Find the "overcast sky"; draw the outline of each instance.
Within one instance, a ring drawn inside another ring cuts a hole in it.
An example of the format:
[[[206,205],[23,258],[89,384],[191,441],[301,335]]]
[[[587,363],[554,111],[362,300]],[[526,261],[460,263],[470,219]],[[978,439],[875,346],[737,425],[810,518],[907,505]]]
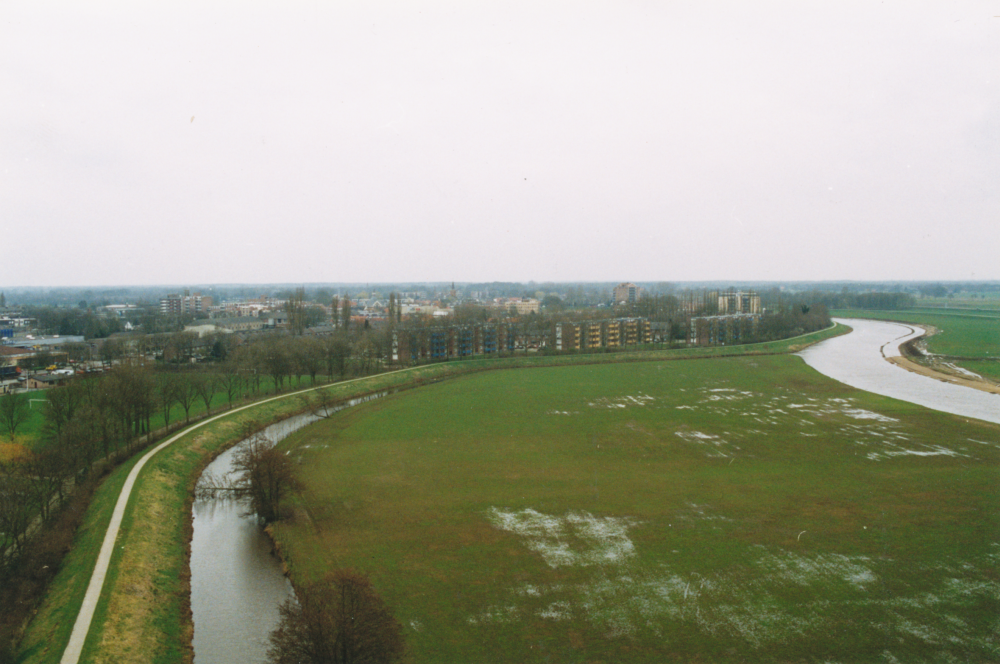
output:
[[[0,0],[0,286],[289,282],[663,280],[1000,280],[1000,1],[716,2],[547,0],[171,2]]]

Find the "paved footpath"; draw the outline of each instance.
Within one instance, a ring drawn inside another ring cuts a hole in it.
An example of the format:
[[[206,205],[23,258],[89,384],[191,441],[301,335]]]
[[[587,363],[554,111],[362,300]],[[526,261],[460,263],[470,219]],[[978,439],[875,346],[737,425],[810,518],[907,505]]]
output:
[[[199,428],[209,424],[223,417],[273,401],[291,397],[324,388],[411,370],[411,368],[394,371],[310,388],[269,398],[223,412],[193,425],[167,439],[145,454],[133,468],[127,478],[114,509],[92,576],[66,648],[59,664],[78,664],[99,601],[122,520],[136,480],[144,465],[159,451]]]

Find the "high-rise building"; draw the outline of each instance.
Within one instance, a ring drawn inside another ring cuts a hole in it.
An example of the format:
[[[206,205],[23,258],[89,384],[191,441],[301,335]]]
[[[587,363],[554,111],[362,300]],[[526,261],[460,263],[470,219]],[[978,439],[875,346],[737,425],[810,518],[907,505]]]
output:
[[[199,293],[190,294],[186,291],[184,295],[176,294],[169,294],[164,298],[160,298],[160,307],[161,313],[168,315],[191,314],[198,314],[207,310],[213,303],[213,298],[210,296],[203,296]]]
[[[641,295],[642,288],[632,283],[621,283],[613,289],[613,299],[616,304],[627,303],[631,304],[637,302]]]
[[[754,291],[745,292],[739,291],[732,290],[718,294],[718,310],[719,314],[761,314],[761,309],[760,296]]]

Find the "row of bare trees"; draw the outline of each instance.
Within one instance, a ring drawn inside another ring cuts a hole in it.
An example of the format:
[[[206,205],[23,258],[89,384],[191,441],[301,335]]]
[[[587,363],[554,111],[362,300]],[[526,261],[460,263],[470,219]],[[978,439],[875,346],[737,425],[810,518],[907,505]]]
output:
[[[40,439],[30,449],[19,449],[0,462],[0,547],[5,564],[23,551],[33,523],[47,521],[55,509],[62,505],[78,476],[87,472],[98,458],[131,453],[149,432],[157,401],[157,379],[148,366],[121,364],[100,378],[80,379],[48,391],[42,406],[44,415]],[[3,409],[16,412],[27,399],[25,393],[4,396]],[[15,441],[16,427],[7,426],[11,441]]]
[[[47,521],[52,511],[62,504],[75,478],[87,474],[98,459],[124,458],[149,441],[154,429],[189,422],[202,405],[207,415],[223,401],[230,407],[243,400],[300,386],[305,380],[312,384],[380,371],[386,348],[383,334],[371,330],[340,330],[329,336],[261,335],[241,345],[227,342],[224,359],[205,364],[153,362],[140,354],[150,349],[148,341],[140,348],[122,345],[116,350],[112,368],[103,374],[72,379],[67,385],[47,390],[41,434],[31,448],[0,462],[0,548],[4,561],[24,550],[31,523]],[[27,393],[0,396],[0,429],[13,443],[29,416]]]

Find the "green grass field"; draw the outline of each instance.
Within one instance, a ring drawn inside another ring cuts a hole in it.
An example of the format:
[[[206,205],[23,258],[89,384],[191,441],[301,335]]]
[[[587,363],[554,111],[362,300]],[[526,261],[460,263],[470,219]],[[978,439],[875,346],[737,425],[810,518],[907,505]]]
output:
[[[950,309],[966,309],[976,311],[992,311],[1000,313],[1000,293],[991,290],[991,292],[971,293],[950,297],[923,297],[916,300],[917,308]]]
[[[295,581],[301,582],[337,567],[365,570],[403,625],[413,662],[974,661],[1000,660],[1000,470],[1000,430],[852,389],[818,375],[796,357],[770,356],[487,372],[405,392],[347,411],[290,437],[284,444],[298,460],[307,489],[298,499],[296,519],[275,527]]]

